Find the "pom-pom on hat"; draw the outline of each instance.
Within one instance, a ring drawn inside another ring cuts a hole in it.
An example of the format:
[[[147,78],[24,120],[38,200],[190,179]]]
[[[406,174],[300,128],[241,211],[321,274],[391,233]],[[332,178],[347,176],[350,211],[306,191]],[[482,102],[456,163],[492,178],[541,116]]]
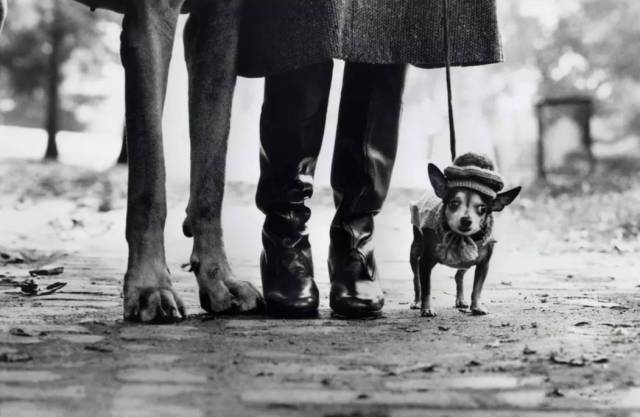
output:
[[[497,195],[504,187],[504,182],[501,176],[496,172],[493,164],[489,158],[483,155],[468,153],[457,157],[453,165],[448,167],[444,171],[448,188],[450,189],[459,187],[471,189],[489,197],[495,199]]]

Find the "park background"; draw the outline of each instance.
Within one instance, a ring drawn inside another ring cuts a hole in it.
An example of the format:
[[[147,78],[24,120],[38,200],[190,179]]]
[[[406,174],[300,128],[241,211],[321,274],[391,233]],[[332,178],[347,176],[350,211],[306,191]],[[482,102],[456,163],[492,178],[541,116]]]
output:
[[[534,104],[543,99],[573,96],[593,98],[595,104],[595,116],[591,123],[596,156],[626,155],[639,157],[640,105],[636,99],[640,93],[640,64],[636,51],[640,38],[637,28],[640,6],[631,0],[617,1],[614,8],[608,0],[514,1],[501,0],[499,4],[499,15],[504,43],[505,63],[496,65],[454,70],[455,111],[461,151],[480,151],[497,159],[501,170],[515,182],[535,178],[538,128]],[[111,168],[120,152],[124,113],[123,72],[119,64],[119,17],[103,10],[93,14],[72,2],[23,0],[10,2],[11,16],[0,43],[0,156],[40,159],[46,151],[46,128],[56,131],[60,162],[101,170]],[[411,68],[406,89],[398,162],[393,181],[395,187],[425,187],[427,160],[448,163],[446,100],[443,71]],[[255,183],[258,177],[258,126],[263,80],[240,78],[235,96],[228,162],[228,180]],[[167,163],[170,183],[188,182],[188,144],[187,85],[181,36],[183,17],[174,50],[164,122]],[[560,118],[548,134],[547,164],[557,169],[566,154],[576,150],[580,135],[580,128],[568,118]],[[336,67],[324,145],[316,182],[327,186],[340,90],[342,65]]]

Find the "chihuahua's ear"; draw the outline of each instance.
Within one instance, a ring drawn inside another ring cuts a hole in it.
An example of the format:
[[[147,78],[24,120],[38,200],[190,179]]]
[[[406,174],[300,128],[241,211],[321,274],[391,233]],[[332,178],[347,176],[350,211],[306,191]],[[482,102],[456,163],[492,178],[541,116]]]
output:
[[[428,172],[430,181],[437,197],[444,199],[446,195],[447,191],[446,179],[444,174],[438,167],[431,163],[428,166]]]
[[[493,201],[491,209],[497,212],[502,211],[503,209],[514,201],[521,191],[521,187],[517,187],[510,190],[498,194],[494,201]]]

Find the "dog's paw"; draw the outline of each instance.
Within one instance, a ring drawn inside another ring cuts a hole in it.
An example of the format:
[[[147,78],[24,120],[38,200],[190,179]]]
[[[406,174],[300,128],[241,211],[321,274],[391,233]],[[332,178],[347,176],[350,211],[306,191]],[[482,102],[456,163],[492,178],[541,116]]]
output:
[[[432,318],[437,316],[437,313],[432,309],[425,309],[421,310],[421,317],[425,317]]]
[[[417,310],[421,309],[420,302],[414,302],[410,304],[410,309],[413,310]]]
[[[462,309],[467,309],[469,308],[469,304],[467,304],[464,300],[458,299],[455,304],[455,308]]]
[[[250,283],[245,281],[228,280],[226,284],[229,290],[234,297],[232,301],[234,311],[241,313],[251,313],[263,311],[266,305],[261,293]]]
[[[204,284],[200,281],[199,297],[201,308],[211,314],[220,314],[230,312],[234,309],[233,297],[234,298],[229,289],[222,280],[216,279]]]
[[[231,279],[224,281],[218,279],[212,280],[200,285],[200,289],[199,294],[201,307],[210,314],[240,314],[255,313],[263,311],[265,305],[263,297],[253,285],[247,282],[233,280]]]
[[[186,313],[184,305],[182,301],[172,288],[168,287],[131,287],[125,292],[124,303],[124,320],[145,323],[174,323],[182,320],[186,318]]]
[[[489,313],[487,309],[483,306],[473,306],[472,305],[471,310],[472,315],[479,316],[487,315]]]

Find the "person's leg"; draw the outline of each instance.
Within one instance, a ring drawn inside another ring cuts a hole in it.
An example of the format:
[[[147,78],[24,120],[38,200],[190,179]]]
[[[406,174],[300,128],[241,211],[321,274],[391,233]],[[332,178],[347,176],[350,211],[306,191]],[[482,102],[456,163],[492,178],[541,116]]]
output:
[[[269,314],[292,316],[316,314],[319,301],[318,289],[313,279],[313,264],[306,226],[311,213],[305,202],[313,193],[313,177],[323,138],[333,65],[332,60],[281,74],[267,77],[265,81],[265,94],[261,120],[261,151],[260,158],[261,174],[256,197],[257,206],[266,216],[262,235],[264,248],[261,258],[261,269],[264,294]]]
[[[383,294],[378,281],[372,241],[374,226],[374,217],[381,209],[388,191],[397,149],[399,122],[406,70],[405,65],[379,65],[346,63],[336,141],[333,160],[331,179],[337,211],[331,226],[330,235],[329,271],[332,284],[330,298],[331,309],[343,316],[363,316],[375,314],[382,309],[384,302]]]

